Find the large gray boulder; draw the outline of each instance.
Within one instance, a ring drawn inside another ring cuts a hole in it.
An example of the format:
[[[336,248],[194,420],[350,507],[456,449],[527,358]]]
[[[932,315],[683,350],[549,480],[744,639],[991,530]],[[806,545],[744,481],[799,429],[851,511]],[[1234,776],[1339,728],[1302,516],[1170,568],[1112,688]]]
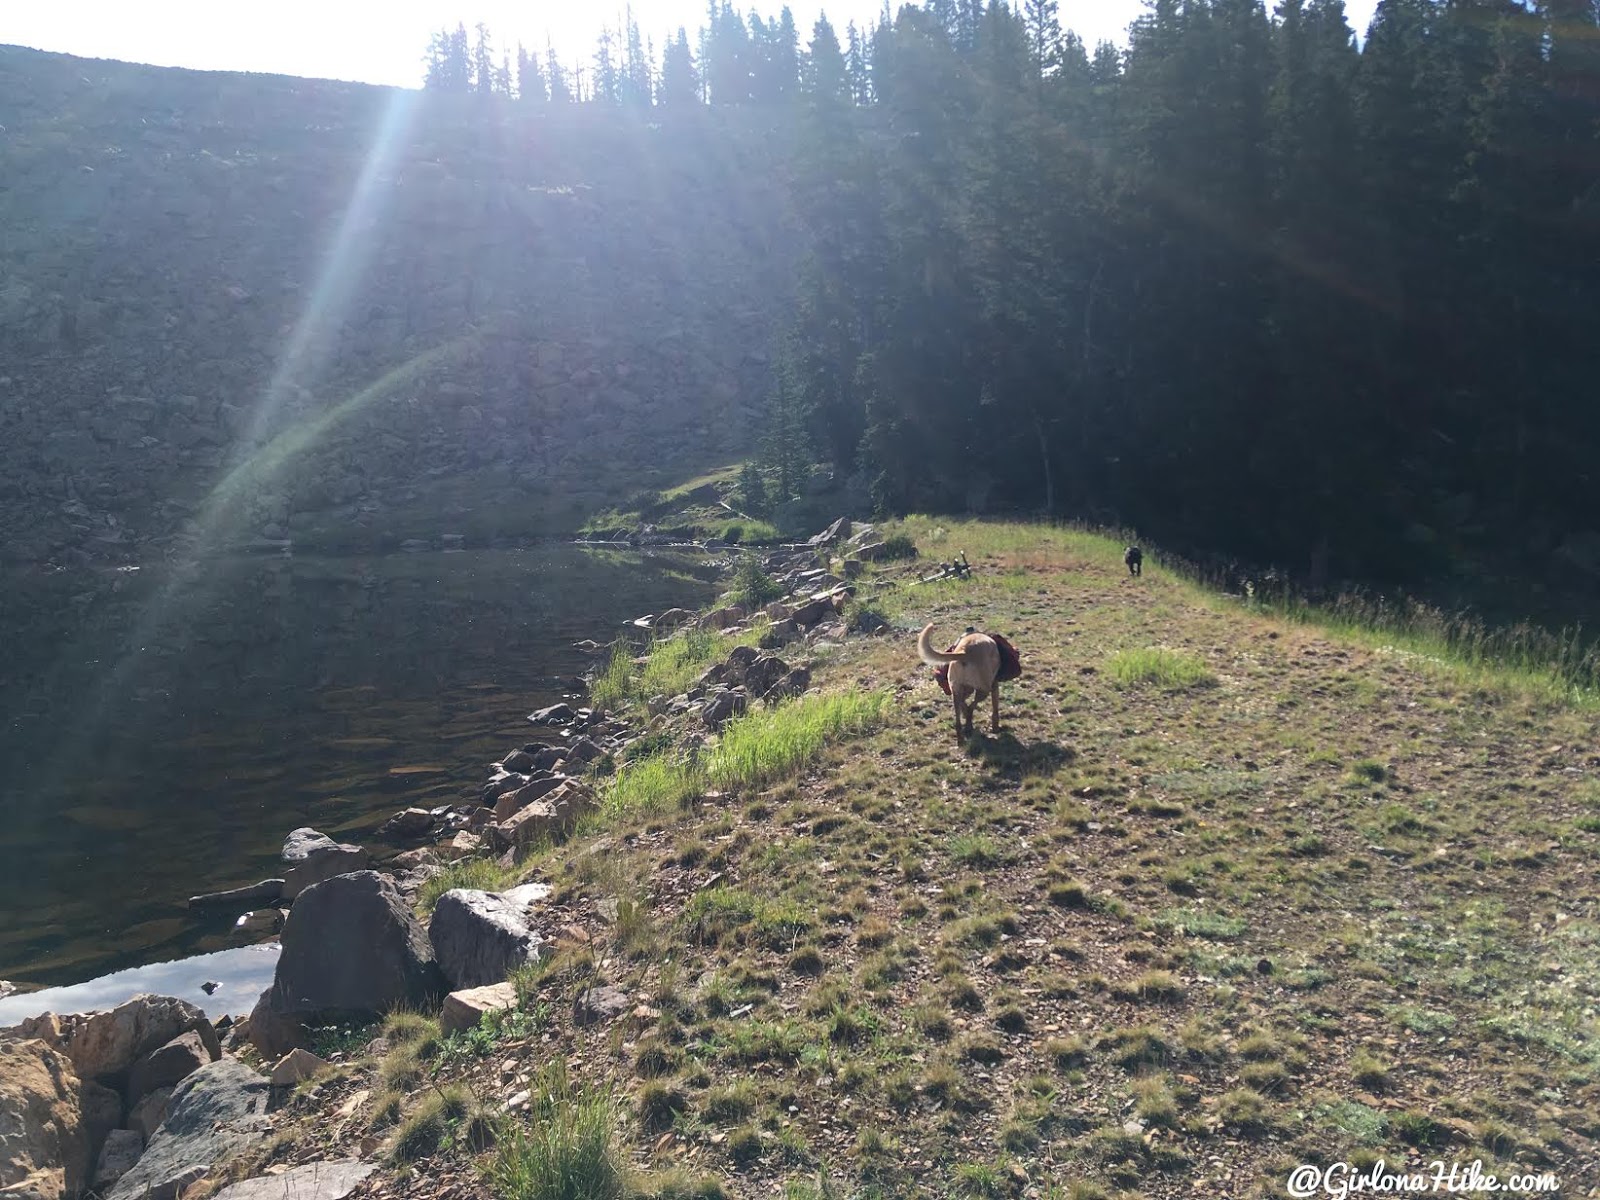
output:
[[[284,927],[274,982],[266,997],[269,1010],[279,1016],[305,1018],[318,1014],[380,1014],[400,1004],[422,1007],[434,1003],[445,992],[429,939],[392,880],[369,870],[334,877],[311,887],[299,896]]]
[[[216,1193],[212,1200],[341,1200],[378,1167],[376,1163],[363,1163],[357,1160],[304,1163],[279,1174],[256,1177],[233,1184]]]
[[[453,989],[473,988],[505,981],[515,968],[537,961],[547,951],[542,937],[528,924],[526,904],[501,894],[469,889],[454,889],[443,894],[437,902],[427,931],[438,963]]]
[[[182,1081],[173,1092],[166,1116],[135,1166],[120,1177],[106,1200],[173,1200],[188,1184],[208,1174],[214,1166],[242,1152],[271,1132],[266,1112],[270,1091],[269,1081],[235,1059],[224,1059],[205,1065]]]
[[[312,828],[302,827],[291,832],[282,849],[282,859],[288,865],[281,893],[282,899],[292,901],[308,888],[333,877],[365,869],[370,864],[366,849],[356,845],[339,843]]]

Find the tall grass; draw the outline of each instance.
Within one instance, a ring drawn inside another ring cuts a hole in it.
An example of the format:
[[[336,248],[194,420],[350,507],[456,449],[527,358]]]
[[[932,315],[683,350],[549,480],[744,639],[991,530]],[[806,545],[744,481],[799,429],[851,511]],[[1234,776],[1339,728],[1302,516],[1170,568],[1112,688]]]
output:
[[[564,1065],[557,1063],[541,1073],[528,1125],[515,1127],[499,1144],[488,1173],[498,1200],[619,1200],[626,1192],[626,1169],[615,1138],[612,1104],[603,1093],[570,1085]]]
[[[662,813],[680,808],[704,790],[701,775],[692,764],[673,760],[662,753],[642,758],[621,768],[609,783],[602,805],[604,816],[613,817],[636,813]]]
[[[882,722],[890,697],[884,692],[801,697],[796,703],[750,714],[729,724],[706,760],[705,777],[712,788],[727,791],[761,787],[796,774],[814,759],[825,743],[838,737],[868,732]]]
[[[432,912],[439,898],[447,891],[460,888],[488,891],[500,891],[516,883],[517,870],[500,867],[494,858],[468,858],[447,864],[440,872],[424,882],[418,892],[417,907],[420,914],[425,916]]]
[[[1577,626],[1553,631],[1524,622],[1494,627],[1469,612],[1449,612],[1414,599],[1348,592],[1323,605],[1289,594],[1254,600],[1254,609],[1297,623],[1313,625],[1371,644],[1378,643],[1492,676],[1501,676],[1537,691],[1553,692],[1572,702],[1600,703],[1600,643]]]
[[[624,641],[615,645],[605,666],[589,687],[590,701],[597,708],[615,710],[630,701],[644,701],[653,696],[674,696],[687,690],[707,667],[737,645],[755,645],[760,631],[752,630],[729,637],[696,625],[650,642],[641,655],[645,662],[637,665],[633,648]]]

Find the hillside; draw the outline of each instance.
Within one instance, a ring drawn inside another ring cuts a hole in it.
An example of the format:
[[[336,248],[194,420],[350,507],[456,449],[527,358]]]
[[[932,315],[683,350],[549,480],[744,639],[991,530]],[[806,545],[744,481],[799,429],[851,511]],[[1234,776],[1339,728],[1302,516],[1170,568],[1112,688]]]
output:
[[[726,461],[749,444],[751,413],[766,391],[771,340],[791,296],[797,243],[787,218],[782,137],[763,113],[623,114],[580,105],[560,110],[323,81],[152,68],[0,47],[0,229],[0,544],[11,561],[136,555],[138,547],[205,531],[233,544],[266,537],[369,544],[440,533],[561,532],[657,475]]]
[[[1596,857],[1600,812],[1595,708],[1533,681],[1286,621],[1201,590],[1154,565],[1129,579],[1113,542],[1062,530],[913,520],[904,524],[924,558],[868,570],[857,598],[894,622],[886,635],[781,651],[811,665],[822,695],[775,711],[885,697],[875,728],[832,742],[808,768],[775,782],[717,787],[678,806],[670,735],[656,738],[657,756],[627,767],[600,814],[565,846],[533,852],[507,877],[482,864],[455,867],[436,885],[530,878],[555,888],[541,920],[558,947],[546,966],[518,977],[517,1013],[441,1040],[415,1017],[391,1021],[377,1059],[359,1049],[376,1030],[351,1029],[319,1043],[336,1065],[277,1116],[278,1137],[252,1166],[354,1155],[390,1162],[358,1195],[542,1197],[536,1174],[563,1138],[516,1140],[510,1129],[565,1128],[566,1144],[615,1142],[646,1195],[762,1196],[1279,1196],[1297,1163],[1482,1163],[1488,1172],[1553,1171],[1567,1196],[1600,1186]],[[1003,690],[1001,734],[953,745],[948,704],[913,655],[913,631],[929,619],[951,640],[967,623],[1008,634],[1022,650],[1026,675]],[[574,1023],[576,997],[598,983],[622,989],[625,1011],[596,1025]],[[961,550],[977,568],[972,581],[911,582]],[[496,1131],[503,1153],[474,1153]]]

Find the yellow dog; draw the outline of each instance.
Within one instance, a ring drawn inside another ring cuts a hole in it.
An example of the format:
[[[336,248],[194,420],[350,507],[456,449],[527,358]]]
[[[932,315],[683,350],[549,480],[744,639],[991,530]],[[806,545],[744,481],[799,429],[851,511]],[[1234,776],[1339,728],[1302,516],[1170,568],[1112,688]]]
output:
[[[977,703],[987,696],[991,702],[991,733],[1000,730],[998,680],[1002,662],[1000,649],[992,638],[983,633],[967,633],[951,651],[939,651],[933,646],[932,633],[934,626],[930,623],[922,629],[917,642],[919,656],[924,663],[934,666],[948,665],[948,680],[955,711],[955,737],[959,744],[963,738],[963,713],[965,713],[965,736],[971,737],[973,730],[973,718]]]

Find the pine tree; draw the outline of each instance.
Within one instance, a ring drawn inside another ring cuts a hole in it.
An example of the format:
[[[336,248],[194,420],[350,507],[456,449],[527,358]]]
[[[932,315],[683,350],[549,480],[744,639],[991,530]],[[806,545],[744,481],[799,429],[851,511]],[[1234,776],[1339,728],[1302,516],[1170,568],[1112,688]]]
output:
[[[479,95],[487,97],[495,92],[495,71],[490,34],[486,26],[481,22],[476,25],[476,36],[472,56],[472,87]]]
[[[615,51],[615,37],[609,25],[604,25],[599,34],[595,56],[592,98],[596,102],[609,104],[618,102],[621,98],[622,73],[617,63]]]
[[[659,100],[662,107],[672,109],[687,109],[697,106],[701,101],[701,86],[690,49],[686,31],[680,27],[674,40],[670,41],[663,56]]]
[[[520,100],[541,104],[549,99],[544,72],[541,68],[536,52],[525,51],[519,42],[517,62],[517,93]]]
[[[561,66],[555,54],[552,44],[547,40],[547,50],[545,58],[549,97],[551,104],[567,104],[575,101],[576,97],[567,73]]]
[[[1059,24],[1057,0],[1023,0],[1023,18],[1027,32],[1029,50],[1037,77],[1042,79],[1058,67],[1062,48],[1062,32]]]

